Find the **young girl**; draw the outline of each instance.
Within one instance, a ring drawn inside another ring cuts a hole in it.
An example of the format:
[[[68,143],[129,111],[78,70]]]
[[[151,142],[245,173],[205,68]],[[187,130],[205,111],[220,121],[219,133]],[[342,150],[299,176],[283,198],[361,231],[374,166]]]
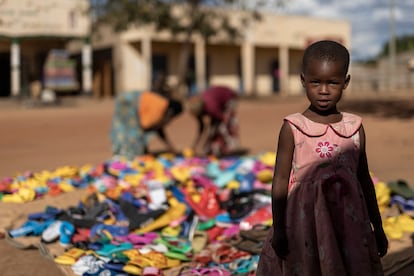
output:
[[[303,58],[301,81],[311,105],[302,113],[296,113],[286,117],[280,130],[272,191],[273,217],[273,226],[270,230],[262,251],[257,271],[258,276],[279,275],[337,275],[383,275],[380,258],[387,253],[388,242],[383,230],[373,184],[369,172],[365,147],[365,134],[361,118],[355,115],[338,111],[337,104],[350,81],[348,73],[349,61],[349,52],[344,46],[333,41],[319,41],[306,48]]]

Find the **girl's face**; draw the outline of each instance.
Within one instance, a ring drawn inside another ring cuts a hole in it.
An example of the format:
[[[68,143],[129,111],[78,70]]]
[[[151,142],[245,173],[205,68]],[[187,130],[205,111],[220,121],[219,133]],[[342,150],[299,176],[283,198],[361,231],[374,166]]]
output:
[[[339,62],[323,60],[312,60],[308,65],[305,72],[301,73],[301,81],[311,105],[311,108],[318,113],[325,113],[336,112],[336,105],[341,98],[342,92],[348,85],[351,77],[344,72],[343,64]]]

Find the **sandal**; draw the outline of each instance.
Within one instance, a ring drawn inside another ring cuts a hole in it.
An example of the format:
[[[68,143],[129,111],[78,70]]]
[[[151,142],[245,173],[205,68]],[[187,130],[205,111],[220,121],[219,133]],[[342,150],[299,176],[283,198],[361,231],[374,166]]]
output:
[[[244,239],[246,240],[242,240],[240,243],[236,244],[235,245],[236,248],[242,251],[250,253],[255,255],[259,255],[261,252],[265,241],[257,242],[250,240]]]
[[[162,271],[158,268],[154,267],[145,267],[143,270],[141,275],[144,276],[163,276],[163,275]]]
[[[266,204],[266,205],[260,208],[253,211],[241,220],[240,225],[240,229],[243,230],[249,230],[256,226],[256,225],[260,225],[267,224],[267,222],[273,219],[272,214],[272,209],[271,204]]]
[[[207,186],[209,187],[204,188],[201,194],[201,198],[198,202],[194,200],[192,194],[188,192],[185,192],[185,197],[186,201],[191,207],[198,216],[202,219],[209,219],[213,218],[221,212],[219,201],[216,194],[215,188]]]
[[[114,253],[130,249],[134,248],[133,247],[133,245],[131,243],[127,242],[117,245],[111,244],[104,244],[101,249],[97,250],[96,253],[101,256],[108,257],[109,257]]]
[[[168,210],[159,217],[152,222],[139,229],[135,230],[135,232],[139,233],[143,233],[152,231],[168,226],[171,222],[180,218],[185,214],[187,208],[185,204],[180,202],[176,199],[174,198],[170,198],[169,200],[169,204],[170,206]]]
[[[161,237],[155,240],[155,242],[163,244],[164,244],[169,250],[163,254],[168,257],[174,259],[178,259],[184,261],[189,261],[192,254],[192,249],[191,244],[188,240],[176,237],[168,236],[161,236]]]
[[[254,226],[253,227],[253,228],[249,230],[241,230],[240,233],[239,233],[242,238],[258,242],[264,241],[266,238],[270,227],[258,224]]]
[[[402,180],[397,180],[399,181],[391,182],[387,183],[388,187],[391,191],[391,193],[402,196],[403,197],[406,199],[414,198],[414,189],[410,187],[406,181]]]
[[[247,256],[250,254],[246,252],[239,250],[236,248],[228,244],[224,243],[216,243],[209,246],[212,251],[212,259],[215,263],[219,264],[228,263],[233,261],[241,257]]]
[[[57,264],[67,265],[71,265],[75,264],[78,259],[87,253],[87,251],[77,248],[74,247],[65,252],[61,255],[57,256],[54,260]]]
[[[206,267],[202,268],[195,268],[191,269],[191,275],[197,276],[200,275],[219,276],[230,276],[231,274],[231,272],[224,268],[216,267]]]
[[[230,196],[230,198],[226,205],[226,208],[229,215],[231,219],[240,219],[244,217],[252,211],[254,203],[254,193],[252,192],[241,192],[235,191],[233,190]]]
[[[259,255],[253,255],[255,256],[250,256],[246,258],[239,258],[225,266],[227,268],[231,271],[233,271],[238,275],[244,275],[251,272],[256,271],[259,259]]]

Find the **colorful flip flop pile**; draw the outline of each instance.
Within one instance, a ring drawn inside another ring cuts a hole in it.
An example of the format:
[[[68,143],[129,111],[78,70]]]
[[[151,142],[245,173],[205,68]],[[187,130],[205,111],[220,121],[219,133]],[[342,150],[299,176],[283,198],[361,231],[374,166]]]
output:
[[[414,213],[414,189],[410,187],[406,181],[400,180],[384,183],[373,178],[375,183],[375,187],[378,205],[383,218],[383,227],[386,234],[389,239],[398,240],[402,239],[406,233],[414,233],[414,221],[413,217]]]
[[[65,210],[49,205],[42,212],[29,214],[26,222],[18,228],[10,230],[7,234],[10,239],[28,236],[38,236],[44,244],[59,242],[66,251],[55,258],[55,263],[70,266],[76,275],[163,275],[167,271],[174,275],[254,275],[261,249],[272,220],[270,191],[276,154],[270,152],[251,156],[219,158],[212,157],[204,158],[166,154],[158,156],[142,156],[131,162],[115,157],[97,166],[63,167],[51,172],[27,173],[0,181],[0,196],[2,201],[20,203],[68,192],[78,188],[87,189],[87,195],[75,205]],[[409,186],[401,180],[392,186],[373,178],[379,206],[383,214],[393,206],[398,206],[398,214],[385,216],[384,227],[388,238],[399,239],[406,232],[414,232],[414,221],[408,212],[414,210]]]
[[[81,168],[65,167],[52,172],[29,173],[12,178],[6,178],[1,183],[2,202],[24,202],[50,195],[55,195],[79,188],[86,188],[89,192],[78,204],[65,210],[52,206],[46,206],[43,212],[29,214],[26,223],[8,232],[9,237],[39,236],[44,244],[58,242],[67,250],[55,259],[56,263],[71,266],[76,275],[97,275],[105,270],[112,275],[123,273],[127,275],[161,275],[169,269],[177,275],[255,275],[259,254],[271,222],[270,190],[275,158],[274,153],[264,153],[254,156],[215,158],[180,157],[169,154],[157,156],[142,156],[131,162],[118,158],[111,159],[98,166],[85,166]]]

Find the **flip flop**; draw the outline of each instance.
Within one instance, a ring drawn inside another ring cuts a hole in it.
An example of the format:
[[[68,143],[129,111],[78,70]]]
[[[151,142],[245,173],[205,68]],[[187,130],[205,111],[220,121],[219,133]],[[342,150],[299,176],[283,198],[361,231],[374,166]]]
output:
[[[13,238],[25,236],[30,235],[39,235],[54,221],[39,222],[30,220],[26,222],[20,227],[9,231],[8,232],[9,236]]]
[[[222,233],[217,237],[217,240],[226,240],[231,239],[237,235],[239,234],[240,228],[238,224],[234,224],[224,229]]]
[[[168,251],[168,247],[165,245],[160,243],[158,244],[148,244],[138,249],[141,254],[146,254],[152,251],[160,252],[161,253],[165,253]]]
[[[231,181],[235,179],[236,175],[236,171],[232,170],[228,171],[224,171],[220,173],[217,177],[214,182],[218,188],[223,188]]]
[[[157,233],[153,232],[142,233],[144,234],[131,233],[129,234],[125,237],[119,240],[121,241],[128,242],[132,243],[134,248],[141,248],[144,246],[151,244],[155,239],[159,237],[159,236]]]
[[[386,235],[389,239],[393,239],[398,240],[402,239],[404,233],[400,226],[397,222],[397,217],[390,217],[383,220],[383,228]]]
[[[217,215],[222,211],[217,196],[215,189],[210,187],[205,187],[201,194],[201,198],[198,203],[189,192],[184,192],[186,201],[191,207],[198,216],[202,219],[208,219],[213,218]]]
[[[253,188],[256,177],[252,172],[248,172],[247,174],[237,174],[235,175],[235,179],[240,183],[239,190],[240,193],[248,193],[253,191]]]
[[[143,270],[141,275],[144,276],[163,276],[163,275],[162,271],[158,268],[154,267],[145,267]]]
[[[112,225],[106,224],[100,223],[102,224],[97,224],[92,227],[90,233],[90,237],[92,238],[96,236],[101,236],[103,235],[103,231],[106,231],[110,233],[112,237],[115,237],[124,236],[128,235],[129,231],[128,227],[124,226]]]
[[[54,220],[61,212],[62,214],[62,210],[54,207],[48,206],[47,205],[44,212],[38,212],[29,214],[28,217],[29,220],[40,220],[44,221],[49,220]]]
[[[128,263],[123,266],[123,271],[129,274],[130,275],[141,275],[142,273],[142,268],[139,267],[130,263]]]
[[[214,161],[209,163],[208,164],[206,167],[206,175],[210,178],[214,179],[218,177],[221,173],[221,169],[219,167],[219,163],[218,161]]]
[[[226,265],[225,267],[234,272],[238,275],[245,275],[251,272],[256,271],[259,259],[259,255],[255,255],[245,258],[241,258],[234,261]]]
[[[103,275],[108,276],[128,276],[128,274],[117,271],[112,270],[104,267],[100,267],[97,271],[88,272],[90,271],[84,273],[82,276],[99,276]]]
[[[202,268],[195,268],[191,269],[191,275],[198,276],[206,275],[213,276],[230,276],[232,275],[231,272],[226,269],[218,267],[206,267]]]
[[[192,241],[191,240],[192,248],[194,253],[197,253],[204,249],[207,244],[208,240],[208,236],[206,232],[202,231],[195,231]]]
[[[191,246],[191,242],[186,239],[181,238],[177,237],[167,236],[161,236],[154,241],[154,242],[164,244],[169,250],[170,251],[186,254],[190,252],[191,252],[192,247]]]
[[[245,239],[251,240],[256,242],[260,242],[265,240],[266,238],[270,227],[268,226],[258,224],[254,226],[249,230],[241,230],[240,232],[240,236]]]
[[[170,208],[162,215],[153,221],[154,222],[149,223],[145,226],[134,231],[137,233],[141,233],[150,232],[167,226],[173,221],[180,218],[181,217],[185,214],[186,210],[186,206],[185,204],[180,202],[176,199],[174,198],[170,198],[169,201]]]
[[[269,169],[265,169],[261,170],[256,173],[256,177],[260,182],[265,183],[271,183],[273,179],[273,170]]]
[[[170,259],[174,259],[186,262],[191,261],[191,256],[187,256],[186,254],[179,252],[169,251],[163,254]]]
[[[231,219],[240,219],[244,217],[252,211],[254,204],[254,193],[250,192],[243,192],[235,191],[233,190],[230,196],[230,198],[226,203],[226,209]]]
[[[199,221],[199,222],[197,226],[197,230],[204,231],[209,229],[215,226],[216,224],[216,222],[214,218],[206,220],[202,221]]]
[[[402,180],[398,180],[396,181],[388,182],[387,184],[392,193],[399,195],[405,198],[405,199],[409,199],[414,198],[414,189],[410,187],[406,181]]]
[[[87,251],[77,248],[73,247],[66,251],[62,254],[56,257],[54,260],[56,263],[64,265],[71,265],[75,264],[78,259],[84,255],[87,254]]]
[[[41,237],[41,241],[45,243],[50,243],[54,242],[59,238],[60,234],[60,229],[62,222],[62,221],[57,220],[59,221],[55,221],[52,223],[42,232]]]
[[[127,242],[117,245],[111,244],[104,244],[101,249],[97,250],[96,253],[101,256],[108,257],[109,257],[114,253],[127,250],[133,248],[133,245],[131,243]]]
[[[401,215],[397,216],[397,222],[401,230],[405,232],[410,232],[410,233],[414,232],[414,219],[410,216],[407,214],[399,214]]]
[[[82,256],[71,266],[71,268],[76,275],[82,275],[87,272],[90,271],[95,270],[99,270],[105,263],[104,261],[99,259],[95,256],[91,254],[87,254]]]
[[[62,221],[59,228],[59,237],[60,243],[62,246],[66,246],[70,245],[71,241],[71,239],[75,231],[75,229],[74,225],[66,221]]]
[[[272,220],[272,209],[271,204],[268,204],[258,209],[254,210],[240,221],[240,229],[243,230],[249,230],[253,228],[257,225],[262,225],[266,223],[267,221]]]
[[[258,242],[251,240],[245,239],[240,242],[236,244],[235,245],[236,248],[243,251],[248,252],[254,255],[258,255],[261,253],[264,243],[264,241]]]

